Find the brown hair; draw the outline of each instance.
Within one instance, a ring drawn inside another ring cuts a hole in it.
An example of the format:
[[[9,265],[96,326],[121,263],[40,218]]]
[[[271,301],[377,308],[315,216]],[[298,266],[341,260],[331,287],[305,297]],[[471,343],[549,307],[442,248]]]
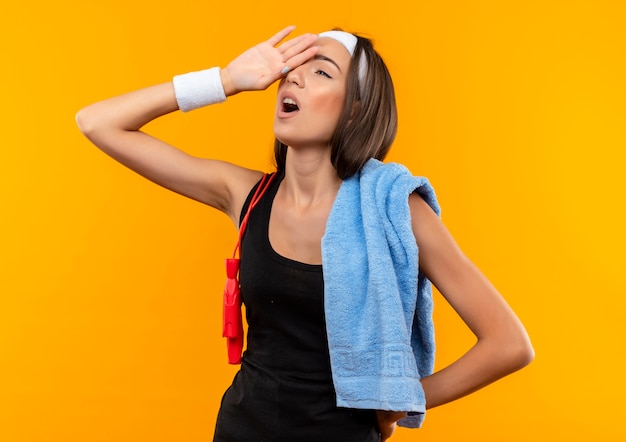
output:
[[[331,161],[341,179],[346,179],[360,170],[369,159],[373,158],[383,160],[390,148],[397,132],[397,113],[393,83],[387,67],[378,53],[374,50],[371,40],[357,35],[357,42],[347,75],[347,88],[343,111],[331,140]],[[279,172],[284,171],[287,151],[287,146],[276,139],[274,145],[274,151],[276,167]],[[359,81],[359,69],[362,57],[365,57],[366,70]]]

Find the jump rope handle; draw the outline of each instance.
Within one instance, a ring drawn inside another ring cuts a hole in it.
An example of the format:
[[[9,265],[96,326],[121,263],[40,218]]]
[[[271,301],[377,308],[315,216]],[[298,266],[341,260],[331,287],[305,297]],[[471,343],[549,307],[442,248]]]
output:
[[[244,341],[243,319],[241,309],[242,302],[240,290],[239,275],[240,260],[237,255],[240,250],[241,242],[248,220],[251,211],[265,193],[276,174],[277,173],[264,175],[251,200],[247,211],[242,220],[239,231],[239,237],[234,250],[232,258],[227,258],[225,263],[227,279],[224,290],[223,301],[223,335],[226,339],[228,359],[229,364],[240,364]]]

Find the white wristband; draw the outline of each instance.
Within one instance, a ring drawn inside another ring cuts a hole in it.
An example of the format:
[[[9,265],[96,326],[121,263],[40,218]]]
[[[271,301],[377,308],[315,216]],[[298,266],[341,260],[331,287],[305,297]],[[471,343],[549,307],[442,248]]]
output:
[[[208,105],[225,101],[226,97],[222,84],[219,66],[208,69],[175,76],[173,81],[176,99],[180,110],[186,112]]]

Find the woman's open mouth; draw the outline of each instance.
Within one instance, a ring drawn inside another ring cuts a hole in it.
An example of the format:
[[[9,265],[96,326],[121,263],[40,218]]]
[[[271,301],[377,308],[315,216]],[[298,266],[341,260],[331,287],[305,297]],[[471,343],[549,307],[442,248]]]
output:
[[[283,111],[286,113],[290,113],[298,111],[299,109],[296,103],[293,99],[287,97],[283,99]]]

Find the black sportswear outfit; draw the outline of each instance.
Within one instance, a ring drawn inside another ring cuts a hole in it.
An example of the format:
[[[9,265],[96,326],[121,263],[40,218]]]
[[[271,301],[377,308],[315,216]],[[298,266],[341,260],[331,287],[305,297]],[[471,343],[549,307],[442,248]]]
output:
[[[269,219],[273,200],[284,176],[277,176],[251,213],[242,242],[240,280],[248,325],[247,348],[243,356],[241,368],[223,397],[213,442],[379,442],[374,411],[336,408],[325,325],[322,266],[298,262],[279,255],[271,247],[268,236]],[[242,213],[246,211],[255,186],[248,197]]]

